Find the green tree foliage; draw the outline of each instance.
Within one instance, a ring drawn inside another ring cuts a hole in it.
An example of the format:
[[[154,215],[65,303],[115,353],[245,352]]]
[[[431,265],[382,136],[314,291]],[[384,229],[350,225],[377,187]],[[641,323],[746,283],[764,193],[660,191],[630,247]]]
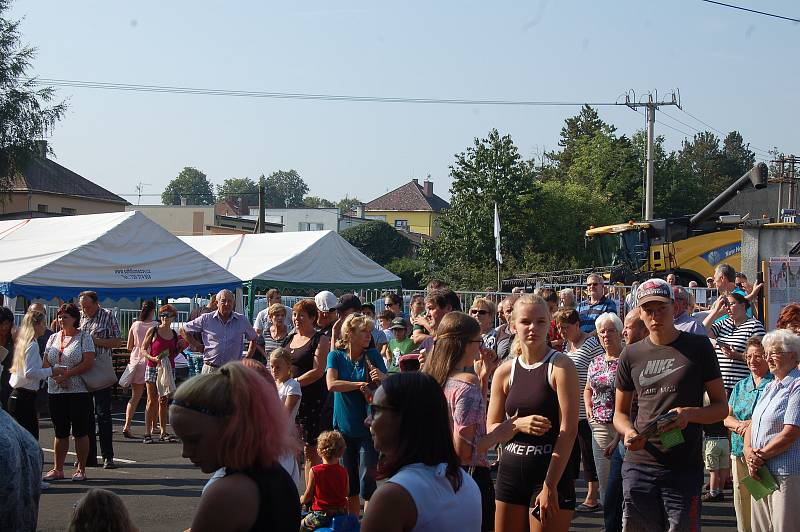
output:
[[[66,102],[54,103],[55,92],[52,87],[37,88],[27,73],[35,56],[36,49],[22,44],[20,34],[20,22],[8,19],[6,15],[11,6],[12,0],[0,0],[0,192],[9,190],[18,174],[24,167],[27,160],[36,150],[36,140],[41,139],[51,132],[57,121],[62,118],[67,108]]]
[[[300,207],[304,206],[304,198],[310,189],[294,168],[287,171],[281,170],[274,172],[264,180],[267,206],[272,208],[291,207]]]
[[[350,197],[346,195],[336,204],[342,213],[346,213],[350,211],[355,209],[358,204],[363,203],[358,198],[354,197],[350,198]]]
[[[387,223],[382,221],[370,221],[365,223],[345,229],[340,233],[342,237],[368,257],[379,264],[385,265],[393,259],[405,256],[411,247],[411,242]]]
[[[605,132],[609,135],[613,135],[615,128],[601,120],[596,110],[588,105],[584,105],[578,115],[566,119],[560,133],[559,145],[563,149],[558,152],[552,152],[547,155],[556,164],[555,175],[565,175],[572,164],[578,143],[592,138],[600,132]]]
[[[743,175],[753,167],[755,163],[755,153],[749,147],[749,143],[745,143],[741,134],[737,131],[732,131],[724,138],[722,152],[725,160],[723,164],[723,170],[726,175],[739,177]]]
[[[333,202],[323,198],[315,196],[306,196],[303,200],[304,205],[311,208],[333,208],[337,205]]]
[[[162,194],[162,204],[168,205],[180,204],[180,200],[182,196],[186,196],[188,205],[213,205],[215,201],[212,186],[207,177],[204,173],[192,167],[184,167],[178,175],[167,186]]]
[[[241,197],[244,197],[250,207],[258,205],[258,183],[249,178],[230,178],[225,180],[222,184],[217,186],[217,197],[220,199],[226,199],[238,202]]]
[[[399,257],[391,260],[383,266],[396,275],[401,278],[402,285],[404,289],[417,290],[424,288],[424,263],[417,259],[406,257]]]

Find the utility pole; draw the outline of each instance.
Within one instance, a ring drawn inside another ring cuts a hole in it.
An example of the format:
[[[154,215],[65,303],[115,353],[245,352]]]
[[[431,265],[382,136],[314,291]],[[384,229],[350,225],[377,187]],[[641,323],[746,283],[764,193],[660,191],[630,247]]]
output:
[[[136,188],[138,194],[137,205],[141,205],[141,199],[144,185],[145,186],[150,186],[150,184],[141,182],[139,182],[135,188]]]
[[[658,101],[657,91],[655,95],[651,93],[647,95],[647,101],[635,101],[631,99],[630,94],[626,94],[626,100],[625,104],[632,109],[636,110],[640,107],[646,107],[647,129],[647,159],[645,193],[645,205],[644,220],[650,220],[654,219],[654,150],[654,129],[656,109],[661,106],[673,105],[681,109],[680,98],[679,93],[673,92],[670,101]]]
[[[798,209],[798,195],[797,191],[798,183],[798,167],[800,167],[800,158],[793,155],[785,156],[781,154],[770,162],[773,163],[774,172],[773,176],[769,181],[773,183],[779,182],[778,205],[776,221],[782,221],[782,212],[784,208],[784,184],[788,185],[788,196],[785,209]]]

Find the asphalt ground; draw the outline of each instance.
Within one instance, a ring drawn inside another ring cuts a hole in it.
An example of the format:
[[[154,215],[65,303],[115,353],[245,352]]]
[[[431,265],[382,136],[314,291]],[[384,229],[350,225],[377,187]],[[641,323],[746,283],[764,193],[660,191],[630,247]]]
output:
[[[175,531],[189,528],[193,514],[199,502],[202,488],[208,477],[181,456],[182,445],[178,443],[156,443],[145,445],[139,440],[126,439],[121,435],[124,418],[124,403],[114,403],[114,451],[118,469],[87,468],[87,482],[78,483],[68,480],[73,471],[74,454],[68,455],[64,471],[67,480],[50,483],[50,488],[42,492],[40,503],[38,531],[66,531],[75,503],[91,488],[103,488],[114,492],[122,498],[135,524],[140,531]],[[731,492],[727,490],[725,502],[702,504],[702,526],[705,531],[736,531],[736,522]],[[40,423],[40,443],[44,449],[45,472],[53,467],[53,430],[49,418],[41,418]],[[602,512],[587,513],[576,513],[570,529],[577,531],[603,529]],[[143,401],[133,423],[133,433],[139,435],[143,433]],[[579,503],[586,495],[586,484],[580,479],[576,486]],[[75,453],[72,444],[69,452]]]

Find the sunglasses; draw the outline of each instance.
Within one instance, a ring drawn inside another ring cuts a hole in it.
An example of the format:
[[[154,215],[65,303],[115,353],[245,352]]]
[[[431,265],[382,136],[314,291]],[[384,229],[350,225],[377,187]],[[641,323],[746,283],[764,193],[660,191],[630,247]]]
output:
[[[481,315],[481,316],[485,315],[489,313],[487,310],[483,309],[470,309],[469,313],[471,314],[469,315]]]
[[[171,313],[163,313],[159,314],[160,319],[161,318],[171,318],[175,316]]]

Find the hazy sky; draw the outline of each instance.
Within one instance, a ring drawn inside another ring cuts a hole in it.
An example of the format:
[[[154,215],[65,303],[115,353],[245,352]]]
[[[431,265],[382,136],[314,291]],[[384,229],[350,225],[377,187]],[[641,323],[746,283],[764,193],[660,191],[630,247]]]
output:
[[[760,151],[776,146],[788,153],[800,153],[796,96],[800,73],[797,57],[800,24],[729,9],[696,0],[653,1],[557,1],[481,2],[467,1],[397,2],[218,2],[178,0],[95,1],[17,0],[10,15],[21,19],[24,41],[39,48],[32,73],[44,78],[253,91],[465,99],[612,102],[630,88],[640,93],[680,88],[684,109],[722,132],[737,129]],[[138,182],[148,183],[144,193],[159,194],[183,166],[196,166],[216,184],[230,177],[252,177],[294,167],[308,183],[311,194],[336,200],[347,194],[367,201],[415,177],[432,176],[436,192],[448,199],[452,157],[494,127],[511,135],[525,157],[556,146],[563,119],[576,113],[579,107],[506,107],[305,101],[61,88],[58,95],[69,100],[69,111],[49,141],[60,163],[120,195],[133,194]],[[663,109],[692,128],[659,114],[656,133],[665,135],[670,149],[678,146],[684,135],[665,126],[670,125],[689,133],[706,127],[675,108]],[[643,116],[623,106],[599,108],[602,117],[629,135],[644,124]],[[729,0],[736,4],[800,19],[800,3],[788,0]],[[160,199],[148,196],[141,203],[158,203]]]

